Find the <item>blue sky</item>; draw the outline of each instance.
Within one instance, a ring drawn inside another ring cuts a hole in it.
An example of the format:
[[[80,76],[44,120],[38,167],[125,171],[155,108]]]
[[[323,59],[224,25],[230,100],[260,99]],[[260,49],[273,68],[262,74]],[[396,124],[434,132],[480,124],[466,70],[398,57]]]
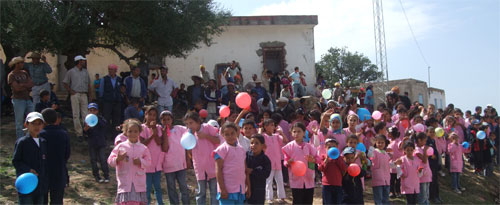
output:
[[[500,0],[421,0],[417,1],[401,0],[418,42],[428,63],[431,67],[431,86],[446,90],[446,103],[451,103],[464,110],[473,109],[476,105],[485,106],[492,103],[498,110],[500,103]],[[369,57],[375,64],[375,56],[372,5],[372,0],[251,0],[214,0],[223,8],[230,10],[233,15],[241,16],[256,15],[318,15],[318,24],[315,28],[315,47],[316,61],[320,60],[322,55],[331,47],[346,47],[351,51],[357,51]],[[428,78],[427,65],[422,58],[414,41],[402,10],[400,0],[384,0],[383,4],[385,23],[389,79],[413,78],[427,82]]]

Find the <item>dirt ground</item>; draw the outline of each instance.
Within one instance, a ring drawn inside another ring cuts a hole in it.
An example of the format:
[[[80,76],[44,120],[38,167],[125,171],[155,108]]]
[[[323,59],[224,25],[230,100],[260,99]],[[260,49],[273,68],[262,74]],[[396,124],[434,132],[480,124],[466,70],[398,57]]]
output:
[[[110,171],[111,177],[111,182],[107,184],[100,184],[94,181],[89,160],[87,146],[86,142],[78,142],[73,134],[70,134],[71,138],[71,156],[68,164],[68,168],[70,177],[70,185],[65,191],[64,203],[69,204],[112,204],[116,193],[116,184],[115,171],[112,167]],[[499,195],[500,191],[499,186],[499,181],[500,177],[498,168],[495,169],[493,176],[485,177],[474,175],[467,162],[465,169],[461,179],[462,186],[468,188],[461,196],[453,192],[450,187],[451,180],[449,175],[440,178],[440,195],[442,200],[447,204],[500,204]],[[15,170],[11,162],[16,137],[14,119],[12,116],[7,117],[2,116],[1,120],[0,135],[0,204],[17,204],[17,192],[14,186],[15,178]],[[193,170],[188,170],[188,184],[190,192],[191,203],[195,204],[194,195],[195,197],[196,182]],[[373,199],[372,190],[370,185],[371,181],[367,179],[364,199],[366,204],[373,204]],[[314,204],[321,204],[321,186],[315,187]],[[163,199],[165,203],[168,203],[168,197],[166,193],[166,181],[163,175],[162,180]],[[73,133],[72,119],[65,118],[63,123],[70,133]],[[390,200],[392,204],[405,204],[405,198],[398,198]],[[291,191],[288,187],[286,190],[287,199],[286,200],[287,204],[291,204]],[[110,146],[109,151],[113,148]]]

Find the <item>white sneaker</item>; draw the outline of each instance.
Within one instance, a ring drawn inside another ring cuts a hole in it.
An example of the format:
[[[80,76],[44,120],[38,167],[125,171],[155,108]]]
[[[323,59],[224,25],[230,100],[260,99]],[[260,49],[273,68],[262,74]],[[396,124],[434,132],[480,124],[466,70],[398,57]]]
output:
[[[439,171],[440,175],[443,177],[446,175],[443,171]]]
[[[103,179],[99,179],[99,183],[103,183],[105,181]]]
[[[462,192],[460,190],[456,189],[453,191],[458,194],[462,194]]]
[[[105,178],[104,183],[109,183],[109,179],[106,179]]]
[[[466,188],[465,187],[461,187],[460,191],[461,190],[462,191],[466,191]]]

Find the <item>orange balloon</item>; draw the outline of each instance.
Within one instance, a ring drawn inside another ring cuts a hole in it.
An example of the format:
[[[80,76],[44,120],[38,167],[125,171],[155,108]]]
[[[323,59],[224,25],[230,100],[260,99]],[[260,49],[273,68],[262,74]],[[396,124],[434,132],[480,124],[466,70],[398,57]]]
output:
[[[221,106],[219,111],[220,117],[225,118],[229,116],[230,114],[230,108],[228,106],[222,105],[224,106]]]
[[[348,174],[354,177],[358,176],[360,174],[361,170],[360,166],[358,165],[359,164],[353,163],[352,164],[351,163],[347,169]]]
[[[298,176],[304,176],[307,170],[307,167],[305,163],[301,161],[294,161],[293,163],[292,161],[291,167],[293,175]]]

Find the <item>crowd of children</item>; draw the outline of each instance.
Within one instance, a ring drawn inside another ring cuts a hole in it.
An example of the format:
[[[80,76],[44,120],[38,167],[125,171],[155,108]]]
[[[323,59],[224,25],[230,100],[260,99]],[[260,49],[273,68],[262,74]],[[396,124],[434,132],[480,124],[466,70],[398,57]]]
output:
[[[452,180],[449,184],[458,195],[467,190],[459,183],[465,160],[470,163],[478,175],[490,175],[497,162],[497,136],[499,131],[497,112],[490,106],[482,117],[480,109],[474,116],[469,111],[464,118],[462,111],[449,106],[446,110],[436,110],[432,104],[426,109],[417,102],[408,108],[399,102],[391,109],[382,104],[375,109],[382,114],[378,119],[357,116],[360,107],[349,101],[344,108],[329,107],[320,102],[308,111],[302,104],[285,118],[279,110],[287,107],[277,107],[276,111],[253,112],[247,109],[235,110],[227,118],[211,119],[201,117],[198,112],[188,112],[182,119],[184,125],[174,125],[175,115],[169,111],[160,112],[153,106],[145,106],[143,122],[133,118],[125,120],[121,126],[122,133],[115,137],[115,146],[106,161],[105,152],[105,136],[106,120],[98,116],[98,124],[92,127],[86,124],[84,130],[87,137],[93,174],[97,182],[106,183],[110,181],[108,165],[115,168],[117,185],[116,204],[150,204],[153,191],[158,204],[163,204],[161,177],[162,173],[166,175],[168,199],[171,204],[190,204],[190,197],[187,184],[187,169],[193,168],[197,180],[196,204],[257,204],[283,202],[286,197],[285,187],[290,187],[294,204],[313,204],[314,188],[321,184],[323,204],[364,204],[363,194],[371,183],[375,204],[390,204],[389,199],[404,196],[408,204],[444,203],[439,196],[439,178],[445,175],[444,169],[448,170]],[[49,192],[51,203],[62,203],[64,188],[69,182],[66,165],[70,153],[68,135],[53,108],[45,108],[41,113],[31,112],[26,119],[27,135],[16,142],[13,160],[17,175],[29,172],[37,174],[40,180],[37,189],[29,194],[19,194],[19,203],[47,203]],[[197,139],[194,148],[186,150],[181,142],[184,135],[192,135]],[[99,116],[98,104],[92,103],[88,105],[89,113]],[[293,169],[300,164],[305,165],[305,172],[299,173]],[[334,148],[338,150],[340,157],[331,157],[328,153]],[[359,173],[351,174],[348,169],[356,166],[361,168]],[[98,160],[103,173],[103,178],[99,175]],[[207,188],[210,194],[207,199]],[[275,198],[274,189],[278,192]]]

